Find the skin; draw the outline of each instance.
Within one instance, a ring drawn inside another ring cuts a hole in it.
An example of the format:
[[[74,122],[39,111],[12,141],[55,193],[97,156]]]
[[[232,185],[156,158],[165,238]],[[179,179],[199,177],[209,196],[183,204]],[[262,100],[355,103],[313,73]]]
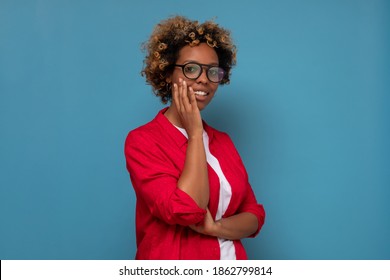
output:
[[[207,79],[205,68],[199,78],[195,80],[186,79],[180,67],[175,67],[171,75],[167,78],[167,82],[172,84],[172,102],[165,115],[172,124],[185,129],[188,135],[188,143],[183,171],[178,181],[178,188],[182,190],[192,197],[199,207],[207,210],[206,216],[203,222],[199,224],[189,226],[194,230],[200,233],[232,240],[246,237],[252,234],[257,230],[258,224],[256,216],[251,213],[244,212],[215,222],[207,207],[209,202],[209,186],[206,156],[203,141],[203,126],[200,112],[211,102],[218,88],[218,83],[212,83]],[[197,62],[201,64],[212,65],[218,65],[219,60],[216,51],[203,42],[197,46],[192,47],[186,46],[181,49],[176,64],[184,64],[187,62]],[[207,92],[207,96],[201,96],[196,94],[197,91]]]

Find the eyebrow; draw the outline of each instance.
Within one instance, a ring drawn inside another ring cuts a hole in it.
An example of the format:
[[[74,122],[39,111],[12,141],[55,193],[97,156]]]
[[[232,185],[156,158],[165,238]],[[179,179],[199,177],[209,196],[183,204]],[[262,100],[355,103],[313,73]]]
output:
[[[208,64],[201,63],[197,61],[193,60],[187,60],[182,63],[183,65],[189,63],[195,63],[204,65],[213,66],[219,66],[219,63],[217,62],[212,63]]]

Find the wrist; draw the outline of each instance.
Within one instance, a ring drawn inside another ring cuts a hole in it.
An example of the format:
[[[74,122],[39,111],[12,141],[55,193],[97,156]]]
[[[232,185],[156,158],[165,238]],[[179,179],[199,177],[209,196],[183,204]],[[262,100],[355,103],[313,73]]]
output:
[[[200,132],[188,134],[188,140],[191,141],[189,140],[195,141],[199,141],[199,140],[203,141],[203,130],[202,132],[198,133]]]
[[[216,237],[220,237],[222,230],[222,221],[220,220],[216,221],[215,221],[211,230],[210,236],[211,235]]]

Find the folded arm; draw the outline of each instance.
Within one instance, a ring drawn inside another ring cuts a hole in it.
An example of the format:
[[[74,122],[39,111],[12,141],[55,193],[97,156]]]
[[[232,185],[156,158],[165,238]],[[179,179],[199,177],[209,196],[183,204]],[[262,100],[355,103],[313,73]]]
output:
[[[240,239],[251,236],[257,231],[258,227],[258,219],[254,214],[247,212],[240,213],[227,218],[223,218],[214,222],[210,212],[207,209],[207,213],[205,217],[204,221],[196,225],[189,226],[194,230],[200,233],[217,237],[225,239],[234,240]]]

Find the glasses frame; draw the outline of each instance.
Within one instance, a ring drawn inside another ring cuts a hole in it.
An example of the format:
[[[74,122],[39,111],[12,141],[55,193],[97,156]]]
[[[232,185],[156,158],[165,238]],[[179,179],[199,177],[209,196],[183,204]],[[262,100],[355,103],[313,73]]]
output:
[[[192,80],[196,80],[197,79],[202,75],[203,71],[203,67],[207,68],[206,69],[206,75],[208,80],[213,83],[220,83],[224,78],[226,74],[225,70],[219,66],[203,64],[195,62],[187,62],[189,63],[181,64],[174,64],[175,67],[180,67],[182,70],[183,75],[188,79]],[[199,75],[195,78],[191,78],[186,75],[184,69],[188,64],[192,64],[200,66],[200,70]],[[209,77],[209,70],[212,68],[218,68],[218,71],[221,70],[223,71],[223,75],[220,81],[212,81]]]

